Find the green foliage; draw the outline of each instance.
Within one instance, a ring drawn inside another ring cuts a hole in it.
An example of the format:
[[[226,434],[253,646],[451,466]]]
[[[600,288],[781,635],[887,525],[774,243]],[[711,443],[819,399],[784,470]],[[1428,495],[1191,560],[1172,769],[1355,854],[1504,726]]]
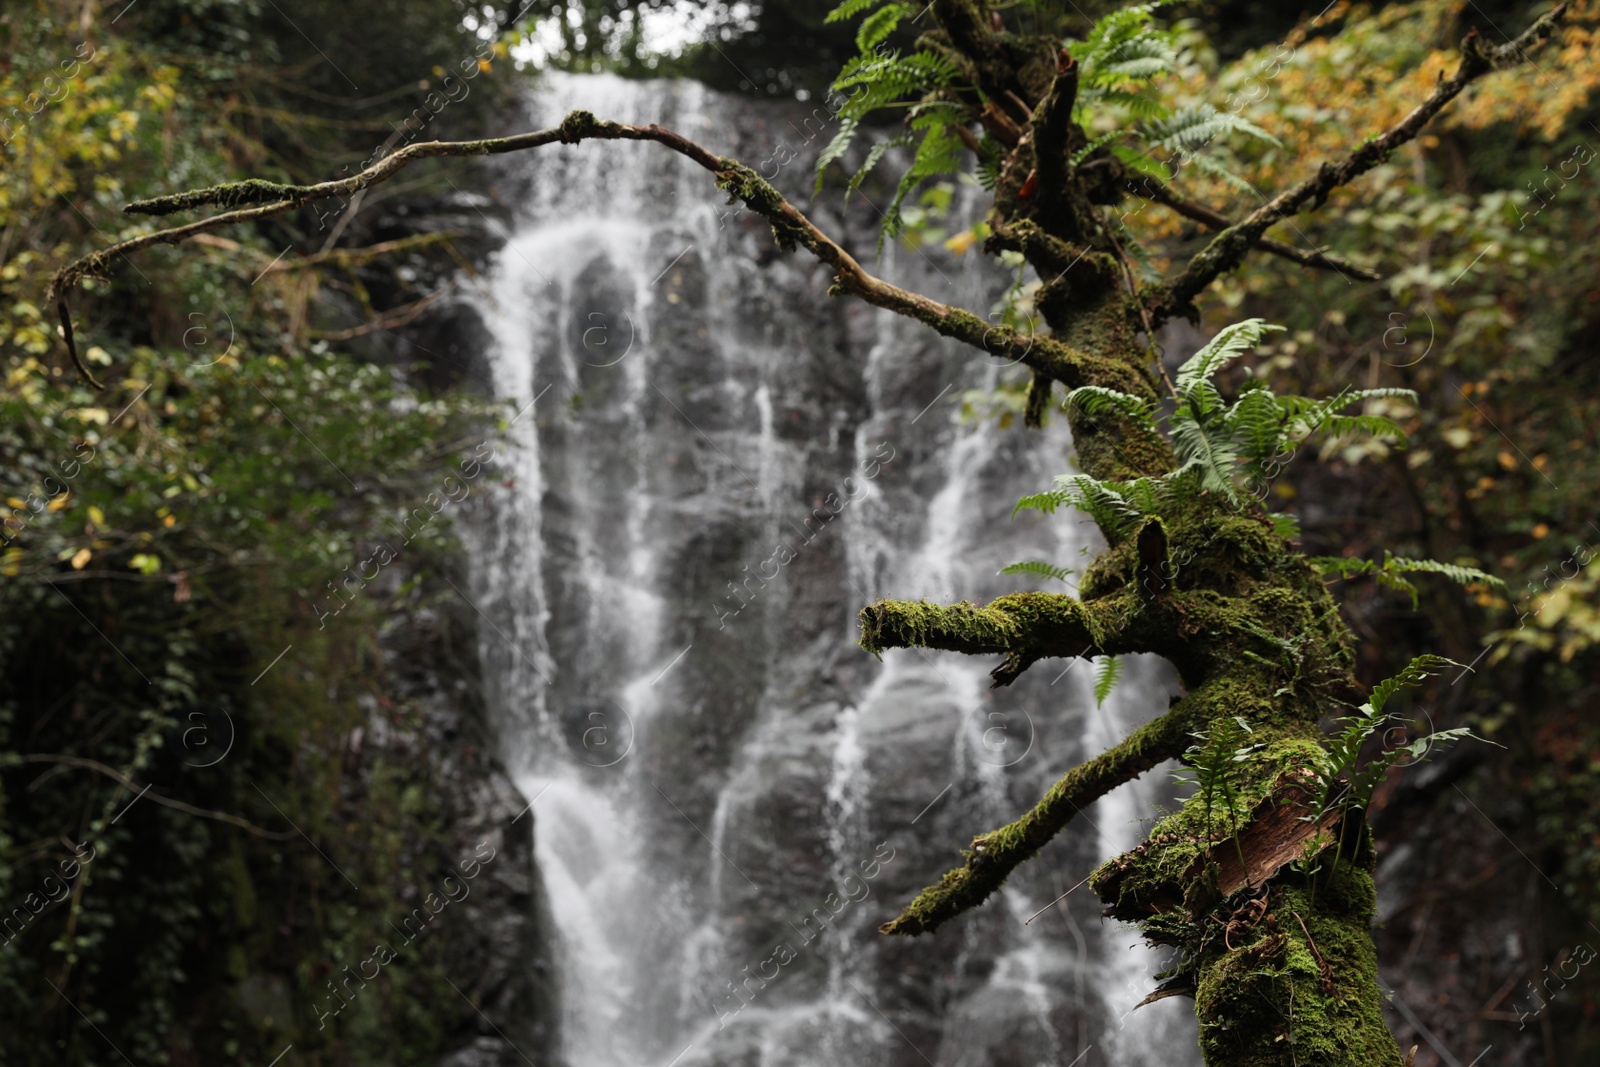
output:
[[[918,50],[907,53],[888,49],[885,43],[903,19],[917,15],[921,6],[896,2],[878,8],[880,0],[847,0],[828,14],[829,23],[851,19],[876,7],[863,21],[855,37],[859,54],[844,64],[830,91],[847,95],[839,113],[842,126],[818,158],[815,192],[821,191],[827,167],[846,153],[867,114],[887,108],[905,106],[911,135],[883,138],[872,145],[866,160],[848,182],[847,193],[853,193],[890,149],[916,143],[916,149],[884,217],[878,249],[887,236],[899,234],[907,223],[901,208],[926,180],[959,173],[965,165],[966,144],[955,130],[972,122],[970,111],[941,92],[959,80],[960,72],[949,58],[935,51]]]
[[[1065,581],[1069,579],[1072,572],[1049,563],[1041,561],[1029,561],[1011,564],[1001,569],[998,573],[1002,575],[1010,575],[1027,574],[1049,579]]]
[[[1086,513],[1110,536],[1121,536],[1134,530],[1146,516],[1156,513],[1184,487],[1193,488],[1193,481],[1185,471],[1157,479],[1141,478],[1131,482],[1102,481],[1085,474],[1056,476],[1054,489],[1022,497],[1014,507],[1013,514],[1021,510],[1038,510],[1050,515],[1061,506],[1071,506]]]
[[[1243,764],[1264,745],[1247,741],[1254,731],[1247,721],[1237,715],[1221,718],[1210,730],[1193,733],[1196,740],[1183,757],[1188,770],[1177,772],[1174,777],[1178,784],[1195,786],[1194,798],[1201,804],[1203,833],[1208,847],[1212,839],[1211,822],[1215,804],[1220,799],[1228,813],[1230,834],[1244,868],[1242,851],[1237,838],[1241,817],[1249,813],[1239,811],[1239,790],[1242,783]]]
[[[220,1057],[222,1042],[282,1038],[311,1053],[328,1038],[308,1011],[322,984],[311,967],[356,960],[371,950],[371,924],[356,916],[387,904],[354,892],[312,851],[144,800],[119,817],[135,796],[110,771],[275,833],[285,824],[258,788],[317,842],[336,841],[339,865],[362,886],[427,885],[439,858],[461,844],[440,841],[436,813],[401,801],[418,787],[417,770],[379,757],[367,775],[350,774],[345,736],[370,720],[358,697],[387,689],[375,653],[379,626],[417,605],[417,582],[448,545],[448,513],[405,534],[399,524],[458,467],[471,407],[415,397],[386,370],[307,353],[290,361],[269,355],[186,370],[172,354],[141,350],[109,397],[15,366],[0,405],[0,468],[25,507],[9,511],[0,611],[0,747],[13,755],[0,768],[8,840],[0,843],[0,892],[13,908],[68,854],[53,841],[86,842],[96,855],[70,900],[33,920],[0,957],[0,1059],[55,1041],[76,1017],[38,1011],[53,995],[40,976],[48,972],[115,1043],[143,1062],[162,1063],[173,1044],[194,1040]],[[443,1037],[427,1012],[343,1036],[361,1054],[408,1063]],[[250,974],[282,990],[292,1014],[264,1025],[240,1010],[233,988]],[[434,954],[390,975],[395,1005],[429,997]],[[387,542],[397,556],[380,571],[362,567]],[[386,716],[393,729],[416,729],[407,707]],[[81,1046],[63,1062],[83,1063]]]
[[[1402,429],[1390,419],[1376,415],[1343,416],[1340,411],[1359,401],[1376,398],[1415,398],[1411,391],[1400,389],[1348,390],[1325,402],[1275,394],[1262,379],[1252,377],[1230,405],[1214,381],[1218,373],[1269,333],[1283,329],[1256,318],[1225,327],[1180,367],[1175,381],[1176,405],[1168,419],[1171,439],[1182,464],[1179,469],[1157,479],[1141,478],[1133,482],[1098,481],[1086,475],[1058,476],[1056,489],[1024,497],[1014,510],[1035,509],[1049,513],[1067,503],[1084,510],[1109,533],[1124,533],[1145,516],[1156,513],[1182,489],[1212,492],[1238,504],[1240,477],[1252,488],[1268,481],[1299,442],[1319,430],[1337,436],[1360,432],[1403,437]],[[1065,402],[1092,414],[1118,413],[1151,433],[1160,431],[1153,406],[1144,399],[1099,386],[1074,389]],[[1280,524],[1281,532],[1293,533],[1291,525]]]
[[[1419,591],[1415,584],[1401,576],[1406,573],[1433,573],[1440,574],[1462,585],[1485,585],[1505,587],[1504,580],[1474,567],[1429,560],[1421,560],[1395,556],[1386,549],[1383,562],[1351,557],[1313,557],[1308,560],[1324,577],[1342,580],[1362,576],[1372,576],[1382,587],[1408,592],[1414,610],[1419,604]]]
[[[1098,659],[1093,691],[1097,707],[1102,706],[1122,676],[1124,664],[1120,656],[1105,656]]]
[[[1355,714],[1337,720],[1344,725],[1329,741],[1321,757],[1310,767],[1314,775],[1311,800],[1305,820],[1318,822],[1328,811],[1367,807],[1378,783],[1389,769],[1407,758],[1414,763],[1426,758],[1433,747],[1476,735],[1466,727],[1433,732],[1406,745],[1383,752],[1363,765],[1358,763],[1364,744],[1395,717],[1384,709],[1400,690],[1412,688],[1449,666],[1463,666],[1442,656],[1427,654],[1415,657],[1400,673],[1379,683]]]
[[[388,972],[387,987],[321,1033],[310,1007],[332,969],[371,953],[375,917],[390,905],[372,887],[426,886],[462,843],[442,840],[443,804],[424,755],[370,742],[359,760],[349,749],[352,730],[378,721],[396,738],[421,730],[424,720],[383,665],[380,635],[425,611],[442,611],[428,578],[450,546],[449,517],[425,505],[490,420],[486,407],[419,396],[391,369],[351,363],[304,339],[304,273],[256,278],[284,245],[244,230],[236,248],[162,251],[95,284],[76,307],[86,357],[108,383],[98,394],[63,369],[52,311],[36,304],[50,270],[78,253],[151,227],[117,210],[128,199],[229,179],[240,113],[270,115],[236,156],[271,174],[306,167],[321,179],[343,158],[358,162],[392,131],[383,121],[329,125],[282,104],[268,36],[255,34],[271,5],[154,0],[93,21],[94,57],[4,145],[0,192],[11,222],[0,236],[0,482],[0,914],[11,916],[84,843],[95,852],[68,896],[8,932],[0,957],[0,1062],[107,1063],[110,1042],[138,1063],[253,1061],[258,1049],[290,1043],[306,1062],[436,1062],[455,1022],[439,972],[444,939]],[[0,19],[13,61],[0,76],[0,104],[27,97],[89,31],[78,6],[38,2],[34,18]],[[410,88],[435,61],[459,59],[454,6],[414,52],[367,51]],[[427,21],[428,2],[388,6],[394,35]],[[320,57],[292,83],[296,94],[340,76]],[[284,822],[286,814],[367,891],[353,889]],[[361,31],[360,4],[320,28]],[[270,1011],[251,1008],[244,990],[272,990]],[[373,578],[375,546],[386,541],[397,553]],[[451,121],[488,97],[482,78]],[[286,128],[299,156],[270,154]],[[138,802],[116,775],[153,788]],[[178,798],[211,817],[161,803]],[[67,1008],[46,977],[84,1013]]]
[[[1220,175],[1248,189],[1248,185],[1203,151],[1235,132],[1276,146],[1278,140],[1253,122],[1202,102],[1173,109],[1158,89],[1163,81],[1182,72],[1183,37],[1178,27],[1156,25],[1155,15],[1167,2],[1136,5],[1114,11],[1097,20],[1085,38],[1068,46],[1080,69],[1073,119],[1097,136],[1072,159],[1075,167],[1104,145],[1132,169],[1169,182],[1183,166],[1192,165],[1204,173]],[[1138,248],[1140,243],[1130,239],[1127,247]]]
[[[1078,108],[1074,117],[1081,121],[1091,118],[1094,112],[1108,104],[1116,104],[1143,118],[1166,114],[1165,104],[1154,92],[1154,82],[1177,72],[1178,50],[1174,32],[1154,26],[1153,17],[1158,8],[1170,5],[1170,0],[1119,8],[1097,20],[1083,40],[1069,44],[1069,51],[1079,66]]]

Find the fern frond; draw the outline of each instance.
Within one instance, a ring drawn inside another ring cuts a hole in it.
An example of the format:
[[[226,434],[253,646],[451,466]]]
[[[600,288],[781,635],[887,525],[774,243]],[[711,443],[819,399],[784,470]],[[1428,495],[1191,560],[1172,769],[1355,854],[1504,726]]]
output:
[[[1125,415],[1151,430],[1155,429],[1154,416],[1155,406],[1150,401],[1109,388],[1096,386],[1082,386],[1070,392],[1063,403],[1069,407],[1076,407],[1091,416],[1115,411]]]
[[[1286,415],[1276,395],[1262,384],[1245,392],[1223,415],[1222,420],[1228,432],[1238,443],[1241,454],[1260,465],[1278,453],[1280,447]]]
[[[1027,561],[1011,564],[1001,569],[998,573],[1002,575],[1015,575],[1024,574],[1063,581],[1067,581],[1071,575],[1071,571],[1043,561]]]
[[[1377,398],[1406,400],[1415,405],[1418,398],[1413,390],[1398,388],[1375,388],[1359,390],[1345,389],[1333,397],[1318,401],[1300,397],[1283,397],[1282,402],[1290,417],[1290,430],[1304,437],[1334,424],[1344,427],[1334,437],[1363,428],[1357,423],[1333,423],[1346,408],[1360,401]],[[1391,422],[1388,427],[1380,427],[1374,423],[1368,423],[1380,433],[1397,433],[1403,440],[1404,434]]]
[[[1384,416],[1374,415],[1360,415],[1354,416],[1336,415],[1326,417],[1318,428],[1332,438],[1337,438],[1358,434],[1363,434],[1375,437],[1392,437],[1402,444],[1406,441],[1407,436],[1402,428],[1392,420]]]
[[[1484,583],[1505,587],[1506,583],[1500,578],[1476,568],[1432,560],[1421,560],[1387,555],[1382,569],[1389,571],[1404,572],[1423,572],[1441,574],[1460,584]]]
[[[825,18],[826,23],[833,23],[850,19],[884,1],[882,0],[845,0],[829,12]]]
[[[902,19],[913,13],[911,6],[904,3],[892,3],[874,12],[866,18],[858,29],[856,40],[857,47],[863,52],[868,52],[890,36],[895,30]]]
[[[898,234],[903,224],[901,209],[906,199],[928,178],[957,173],[964,163],[965,143],[956,135],[949,115],[942,110],[912,119],[912,128],[924,130],[924,134],[912,163],[903,176],[884,218],[878,245],[881,253],[883,240],[891,234]]]
[[[1449,666],[1462,666],[1444,657],[1427,654],[1415,658],[1398,674],[1375,686],[1368,701],[1352,715],[1338,720],[1344,727],[1328,741],[1326,749],[1314,762],[1313,800],[1305,820],[1316,821],[1331,808],[1342,777],[1348,772],[1348,783],[1338,803],[1341,808],[1366,807],[1383,775],[1405,755],[1420,761],[1437,744],[1475,736],[1467,727],[1437,731],[1410,744],[1385,752],[1358,769],[1357,763],[1363,744],[1393,717],[1383,710],[1400,690],[1414,687]]]
[[[1137,122],[1164,117],[1170,113],[1166,105],[1159,97],[1148,91],[1114,87],[1095,90],[1081,95],[1080,102],[1074,109],[1074,120],[1085,124],[1095,115],[1105,111],[1114,105],[1126,110],[1129,118]]]
[[[1115,131],[1093,139],[1070,156],[1069,162],[1072,167],[1076,168],[1101,148],[1123,136],[1123,131]]]
[[[907,135],[901,135],[872,145],[859,169],[851,176],[847,184],[846,195],[854,194],[888,151],[897,147],[905,147],[913,144],[913,139]],[[819,172],[818,192],[821,186],[821,177]]]
[[[1194,154],[1212,142],[1231,133],[1242,133],[1281,147],[1281,142],[1266,130],[1239,115],[1221,112],[1209,104],[1199,104],[1178,109],[1167,116],[1153,119],[1145,124],[1141,131],[1144,138],[1153,145],[1172,151]]]
[[[1188,166],[1209,177],[1217,178],[1241,192],[1255,194],[1259,192],[1255,186],[1212,155],[1200,152],[1196,152],[1182,157],[1179,161],[1179,171]]]
[[[1225,327],[1179,368],[1175,387],[1180,395],[1187,394],[1202,382],[1207,382],[1227,363],[1258,343],[1267,333],[1285,331],[1285,326],[1270,324],[1259,318],[1252,318]]]
[[[1343,580],[1372,573],[1381,569],[1381,565],[1373,561],[1357,557],[1320,557],[1310,557],[1306,560],[1325,579]]]
[[[1123,533],[1136,521],[1144,516],[1119,490],[1123,488],[1113,483],[1099,481],[1087,475],[1072,476],[1058,476],[1056,481],[1071,494],[1069,502],[1087,514],[1106,531]]]
[[[1022,497],[1013,508],[1012,517],[1022,510],[1037,510],[1047,514],[1053,514],[1058,508],[1072,499],[1072,494],[1065,490],[1056,489]]]
[[[1180,459],[1186,460],[1185,466],[1195,468],[1200,474],[1200,486],[1203,490],[1220,493],[1233,500],[1235,494],[1231,474],[1238,457],[1226,440],[1212,435],[1203,423],[1191,418],[1175,418],[1172,430],[1172,440]]]
[[[1038,510],[1050,515],[1062,505],[1070,505],[1084,512],[1110,534],[1119,534],[1127,531],[1135,521],[1142,519],[1146,513],[1124,493],[1132,488],[1124,483],[1102,482],[1084,474],[1058,476],[1055,480],[1056,488],[1044,492],[1023,497],[1013,509],[1013,516],[1023,509]]]
[[[859,119],[845,117],[841,119],[839,130],[823,149],[818,157],[815,170],[816,176],[813,196],[821,192],[827,167],[835,160],[843,156],[848,149],[859,126]]]
[[[1414,658],[1400,673],[1379,683],[1374,687],[1368,704],[1374,712],[1381,712],[1391,698],[1402,689],[1413,688],[1432,676],[1439,674],[1447,667],[1463,665],[1445,657],[1432,654],[1424,654]]]
[[[1120,678],[1123,670],[1123,662],[1120,657],[1112,655],[1099,658],[1093,690],[1097,707],[1102,706]]]

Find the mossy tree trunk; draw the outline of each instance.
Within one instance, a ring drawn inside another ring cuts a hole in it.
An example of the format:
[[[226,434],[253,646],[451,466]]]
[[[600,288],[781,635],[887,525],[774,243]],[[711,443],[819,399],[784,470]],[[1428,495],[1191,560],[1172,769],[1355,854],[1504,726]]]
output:
[[[1198,793],[1133,849],[1105,863],[1090,879],[1111,916],[1140,924],[1151,942],[1181,947],[1181,963],[1156,995],[1193,995],[1206,1063],[1231,1067],[1286,1064],[1359,1067],[1402,1064],[1401,1052],[1383,1021],[1370,926],[1375,907],[1374,850],[1360,809],[1316,823],[1305,818],[1310,772],[1323,742],[1318,720],[1345,713],[1355,688],[1351,636],[1319,575],[1254,502],[1204,494],[1168,504],[1135,533],[1102,526],[1109,547],[1084,574],[1079,599],[1042,593],[1005,596],[986,607],[883,601],[861,612],[862,642],[871,651],[910,645],[1005,656],[994,683],[1007,684],[1039,657],[1141,652],[1160,654],[1177,666],[1186,694],[1118,745],[1066,775],[1018,821],[974,839],[965,861],[883,927],[885,933],[921,933],[980,903],[1085,805],[1162,761],[1182,756],[1198,733],[1237,717],[1248,724],[1251,747],[1237,767],[1233,825]],[[1055,339],[1093,359],[1035,362],[1030,412],[1041,411],[1052,387],[1104,386],[1162,402],[1149,335],[1175,314],[1195,317],[1192,299],[1260,242],[1268,227],[1382,161],[1474,78],[1511,58],[1467,39],[1460,70],[1402,123],[1235,224],[1165,284],[1139,291],[1104,213],[1131,191],[1166,200],[1150,181],[1102,163],[1093,174],[1067,164],[1088,137],[1068,120],[1077,72],[1051,45],[995,31],[975,0],[937,0],[935,42],[964,57],[990,98],[1035,103],[1008,116],[1020,129],[997,188],[988,250],[1021,252],[1045,282],[1037,303]],[[1101,481],[1163,476],[1177,467],[1171,447],[1133,420],[1067,408],[1082,470]],[[1535,43],[1547,29],[1534,28],[1521,44]]]
[[[1206,1062],[1214,1067],[1397,1067],[1402,1057],[1382,1018],[1370,926],[1375,906],[1373,845],[1360,809],[1310,812],[1308,787],[1324,747],[1319,722],[1356,694],[1351,637],[1318,574],[1256,504],[1224,494],[1198,492],[1167,499],[1135,529],[1103,525],[1107,548],[1086,571],[1077,599],[1045,593],[1012,593],[985,607],[882,601],[861,611],[862,644],[871,651],[912,646],[1005,656],[993,679],[1005,686],[1040,658],[1154,652],[1175,664],[1187,692],[1123,741],[1066,774],[1018,821],[974,839],[965,862],[913,900],[884,933],[921,934],[982,903],[1089,803],[1163,761],[1183,757],[1197,734],[1244,722],[1225,813],[1199,792],[1134,849],[1105,863],[1090,879],[1112,916],[1141,925],[1150,941],[1182,948],[1181,963],[1154,996],[1193,995]],[[1318,250],[1297,249],[1268,240],[1265,232],[1385,160],[1477,77],[1520,61],[1553,31],[1560,6],[1504,47],[1491,48],[1469,34],[1458,65],[1409,116],[1235,223],[1128,169],[1104,148],[1082,153],[1089,139],[1072,117],[1079,71],[1054,38],[1009,33],[984,0],[933,0],[933,28],[917,44],[954,62],[965,87],[938,89],[938,102],[958,105],[1004,150],[986,250],[1021,253],[1044,282],[1036,300],[1051,335],[1027,336],[875,278],[754,171],[659,126],[630,126],[576,111],[555,128],[483,141],[413,143],[349,178],[303,187],[252,180],[130,204],[130,213],[162,215],[214,204],[230,210],[173,228],[142,234],[69,264],[56,274],[46,297],[57,304],[69,353],[79,365],[66,296],[85,278],[106,274],[135,251],[362,190],[425,158],[495,154],[593,140],[658,142],[713,174],[719,187],[771,222],[780,247],[805,249],[836,270],[833,291],[920,320],[938,332],[1030,367],[1029,421],[1036,423],[1056,390],[1098,385],[1162,404],[1164,377],[1148,342],[1171,317],[1198,317],[1192,301],[1255,250],[1313,267],[1365,273]],[[1205,248],[1159,285],[1140,288],[1108,219],[1122,201],[1137,198],[1162,204],[1219,232]],[[1068,405],[1080,467],[1101,481],[1163,476],[1178,467],[1174,449],[1150,424],[1109,411],[1093,417]]]

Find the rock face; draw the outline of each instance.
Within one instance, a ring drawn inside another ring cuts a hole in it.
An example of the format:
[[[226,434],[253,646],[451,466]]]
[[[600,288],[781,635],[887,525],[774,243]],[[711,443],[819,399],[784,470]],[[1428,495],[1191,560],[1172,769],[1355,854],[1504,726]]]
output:
[[[510,1067],[532,1057],[547,1058],[556,1040],[553,1018],[543,1009],[553,1001],[554,980],[545,950],[540,891],[522,798],[495,754],[485,722],[472,641],[479,619],[446,588],[431,599],[441,607],[419,607],[395,615],[380,638],[391,688],[389,698],[403,701],[416,712],[408,729],[395,729],[373,700],[367,728],[351,737],[346,759],[364,777],[377,767],[402,768],[423,788],[439,839],[429,849],[438,881],[400,888],[392,914],[426,906],[422,897],[429,889],[450,898],[426,928],[428,959],[457,991],[429,1008],[445,1034],[442,1044],[453,1051],[440,1062],[445,1067]],[[396,947],[410,927],[396,931]]]
[[[487,493],[476,494],[466,529],[488,706],[503,756],[528,801],[559,1008],[552,1059],[575,1067],[869,1064],[1197,1063],[1187,1001],[1165,1000],[1128,1017],[1161,965],[1080,892],[1024,922],[1140,833],[1171,779],[1163,769],[1097,803],[982,910],[920,940],[883,939],[874,928],[959,858],[958,847],[1030,805],[1056,776],[1164,707],[1174,682],[1160,662],[1133,662],[1104,707],[1095,707],[1091,665],[1043,662],[1008,689],[988,690],[989,663],[909,650],[875,660],[855,645],[855,610],[879,596],[980,601],[1030,584],[996,571],[1029,558],[1081,568],[1093,535],[1077,515],[1009,517],[1015,500],[1071,468],[1064,419],[1041,433],[960,418],[956,399],[1019,373],[878,311],[827,297],[828,273],[806,258],[775,255],[767,226],[718,195],[708,175],[652,144],[583,144],[512,157],[497,184],[511,190],[518,216],[486,279],[459,312],[466,330],[486,329],[494,388],[514,405]],[[531,96],[529,122],[546,127],[578,105],[605,119],[661,123],[754,166],[804,206],[816,154],[838,128],[827,107],[751,106],[689,84],[594,77],[554,77]],[[980,256],[890,245],[875,270],[894,281],[986,314],[1010,280]],[[870,200],[843,210],[831,192],[809,210],[869,262],[879,217]]]

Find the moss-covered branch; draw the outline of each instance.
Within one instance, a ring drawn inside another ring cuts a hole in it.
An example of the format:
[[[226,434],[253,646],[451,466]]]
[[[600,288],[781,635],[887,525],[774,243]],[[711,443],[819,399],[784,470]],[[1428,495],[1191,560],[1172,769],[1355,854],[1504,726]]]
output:
[[[1321,163],[1316,173],[1272,199],[1241,221],[1222,231],[1168,283],[1146,291],[1143,298],[1156,326],[1175,316],[1192,314],[1192,300],[1221,274],[1236,268],[1272,225],[1296,214],[1305,206],[1319,207],[1333,191],[1384,162],[1395,149],[1417,137],[1428,122],[1470,84],[1491,71],[1514,66],[1527,60],[1527,54],[1550,37],[1567,10],[1563,3],[1535,21],[1523,34],[1501,46],[1486,45],[1474,29],[1461,42],[1461,61],[1453,77],[1441,78],[1427,99],[1387,131],[1369,138],[1338,163]]]
[[[1146,635],[1151,630],[1137,600],[1118,596],[1085,603],[1061,594],[1028,592],[1005,595],[982,607],[966,602],[944,607],[923,601],[878,601],[860,611],[861,646],[876,654],[888,648],[919,647],[975,654],[1003,653],[1008,658],[992,672],[995,688],[1009,684],[1033,663],[1044,658],[1154,651]]]
[[[1011,824],[973,839],[965,864],[948,872],[935,884],[923,890],[898,917],[880,926],[881,933],[914,935],[932,931],[945,922],[981,904],[1000,888],[1013,869],[1034,855],[1084,807],[1165,760],[1178,757],[1191,741],[1189,734],[1196,726],[1196,700],[1186,698],[1100,755],[1071,770],[1055,783],[1035,806]]]

